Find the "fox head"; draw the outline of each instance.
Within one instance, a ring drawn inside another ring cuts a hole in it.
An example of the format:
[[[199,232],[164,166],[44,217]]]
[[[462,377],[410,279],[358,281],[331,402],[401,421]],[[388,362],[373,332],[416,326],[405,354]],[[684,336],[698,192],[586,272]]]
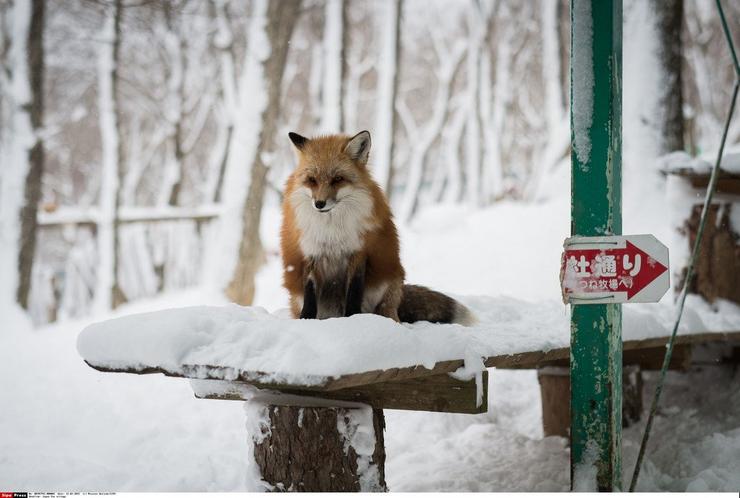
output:
[[[324,136],[310,139],[293,132],[289,133],[289,137],[297,150],[299,162],[294,174],[295,187],[298,191],[310,195],[312,208],[323,213],[328,213],[344,200],[348,202],[357,196],[358,189],[364,191],[369,179],[369,174],[366,168],[371,144],[371,137],[369,131],[363,131],[352,137],[341,135]]]

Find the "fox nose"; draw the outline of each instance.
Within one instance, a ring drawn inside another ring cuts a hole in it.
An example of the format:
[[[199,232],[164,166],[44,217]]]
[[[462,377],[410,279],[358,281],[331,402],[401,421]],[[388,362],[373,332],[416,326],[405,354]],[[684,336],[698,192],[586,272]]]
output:
[[[322,200],[316,200],[315,199],[314,204],[317,209],[322,209],[325,207],[326,203],[326,201]]]

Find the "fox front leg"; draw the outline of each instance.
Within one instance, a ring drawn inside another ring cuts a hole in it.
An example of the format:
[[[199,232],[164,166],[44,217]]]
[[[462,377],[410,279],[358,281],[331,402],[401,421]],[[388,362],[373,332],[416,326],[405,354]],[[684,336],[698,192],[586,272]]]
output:
[[[346,299],[345,312],[345,316],[349,316],[363,312],[361,311],[364,294],[365,280],[365,261],[358,265],[349,282]]]
[[[309,278],[306,281],[304,288],[304,293],[303,306],[300,315],[300,319],[315,319],[317,316],[317,296],[315,286],[313,279]]]

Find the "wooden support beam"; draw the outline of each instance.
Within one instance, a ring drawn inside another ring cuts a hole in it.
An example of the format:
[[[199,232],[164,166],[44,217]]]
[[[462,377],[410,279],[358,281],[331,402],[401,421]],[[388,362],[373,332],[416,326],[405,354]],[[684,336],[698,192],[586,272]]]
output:
[[[488,404],[488,372],[484,370],[479,387],[474,379],[462,381],[445,374],[428,377],[402,380],[397,382],[387,382],[330,391],[292,388],[281,388],[280,393],[334,400],[360,402],[375,408],[473,414],[486,413]],[[249,384],[242,382],[223,381],[197,382],[192,383],[196,398],[205,399],[238,400],[245,401],[251,399],[253,394],[246,388]]]
[[[715,193],[720,194],[740,195],[740,174],[729,172],[720,168],[718,175],[717,183]],[[664,173],[674,175],[685,178],[690,183],[692,187],[702,192],[705,192],[710,180],[711,173],[696,172],[695,170],[686,168],[681,168],[668,171],[664,171]]]

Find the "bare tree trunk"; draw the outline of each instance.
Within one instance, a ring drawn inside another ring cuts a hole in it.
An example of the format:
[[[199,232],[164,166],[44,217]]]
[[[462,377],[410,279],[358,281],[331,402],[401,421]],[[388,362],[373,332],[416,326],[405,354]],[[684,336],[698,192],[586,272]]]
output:
[[[122,148],[118,94],[121,36],[122,0],[115,0],[112,4],[106,5],[106,18],[102,33],[103,40],[99,57],[98,93],[102,150],[102,168],[99,205],[101,214],[97,229],[99,263],[94,307],[97,312],[103,312],[124,303],[126,299],[118,284],[119,250],[119,224],[118,215],[123,177],[121,164]]]
[[[226,11],[226,5],[222,2],[217,3],[213,0],[209,0],[209,14],[213,23],[212,34],[210,41],[213,50],[218,53],[220,61],[221,83],[219,90],[222,118],[219,123],[220,131],[212,157],[212,164],[216,165],[216,174],[211,196],[211,200],[215,203],[220,203],[222,199],[223,184],[227,169],[234,126],[232,111],[235,104],[233,95],[235,82],[234,73],[234,59],[233,34],[227,22],[228,15]]]
[[[25,202],[21,214],[21,233],[18,259],[19,279],[17,291],[17,301],[23,308],[28,309],[28,302],[36,243],[37,208],[40,201],[44,160],[44,146],[40,131],[43,126],[44,96],[43,79],[45,75],[43,37],[45,18],[45,0],[33,0],[27,46],[29,76],[31,93],[30,112],[30,119],[35,138],[35,142],[29,153],[29,168],[25,183]]]
[[[529,178],[524,189],[524,198],[533,199],[537,196],[542,176],[557,165],[567,155],[570,144],[570,135],[569,118],[562,90],[562,74],[569,72],[562,69],[568,66],[561,66],[561,38],[558,32],[558,23],[559,19],[558,4],[551,2],[543,2],[540,12],[540,28],[543,50],[541,67],[544,90],[544,113],[546,129],[545,138],[535,154],[535,158]]]
[[[418,210],[420,191],[425,172],[426,159],[434,142],[440,134],[449,113],[451,95],[456,74],[463,59],[466,50],[459,45],[448,51],[442,51],[437,55],[440,63],[437,73],[437,87],[432,116],[425,122],[425,126],[417,132],[418,128],[413,121],[411,114],[404,106],[406,116],[409,122],[406,126],[412,149],[409,161],[409,169],[404,196],[401,202],[398,219],[408,223]],[[437,46],[438,51],[443,47]]]
[[[322,111],[320,129],[326,133],[336,133],[342,131],[342,109],[343,53],[343,4],[346,0],[326,0],[324,23],[323,54]]]
[[[682,86],[682,49],[681,34],[683,11],[683,0],[654,0],[659,60],[661,64],[665,85],[660,104],[664,113],[664,118],[661,129],[661,143],[659,149],[661,154],[684,149],[684,132]]]
[[[570,15],[569,0],[557,0],[557,17],[558,35],[559,57],[559,64],[562,69],[560,72],[561,99],[567,109],[569,101],[569,83],[570,73],[569,69],[570,46]]]
[[[466,201],[476,207],[480,204],[481,190],[481,131],[479,117],[479,90],[481,62],[481,52],[484,38],[485,20],[481,6],[476,0],[472,0],[468,10],[468,50],[466,60],[466,74],[467,82],[466,86],[467,114],[465,129]]]
[[[0,120],[0,206],[0,290],[0,308],[18,301],[19,295],[22,234],[22,222],[21,213],[25,204],[25,184],[31,169],[31,152],[35,147],[37,139],[31,117],[33,97],[29,64],[29,36],[33,19],[32,4],[26,1],[0,3]]]
[[[347,76],[349,72],[348,53],[350,46],[350,4],[349,0],[343,0],[341,10],[341,27],[342,25],[340,56],[341,65],[340,69],[339,108],[339,124],[338,131],[346,131],[353,134],[353,130],[346,130],[347,122],[347,100],[346,96],[347,90]]]
[[[167,85],[168,89],[167,101],[165,111],[166,118],[171,129],[171,139],[172,155],[168,160],[173,162],[168,166],[169,172],[167,197],[166,201],[169,206],[177,206],[182,188],[184,176],[183,128],[185,97],[185,91],[184,84],[186,67],[185,48],[185,41],[172,11],[172,3],[168,1],[163,4],[166,27],[166,37],[165,42],[167,51],[172,59]]]
[[[390,200],[392,191],[394,150],[395,146],[395,133],[398,127],[398,115],[395,108],[399,82],[399,65],[401,44],[400,37],[400,30],[402,19],[403,0],[387,0],[386,4],[387,16],[384,20],[383,39],[383,46],[380,58],[378,81],[378,109],[377,124],[375,133],[378,146],[375,160],[378,183],[385,189],[386,195]]]
[[[264,86],[267,92],[267,105],[262,114],[262,127],[257,148],[252,162],[251,177],[247,198],[243,208],[243,229],[236,268],[226,292],[229,298],[240,304],[247,305],[253,301],[255,289],[254,280],[257,271],[263,262],[264,257],[260,236],[260,221],[268,168],[263,159],[266,154],[274,150],[275,135],[277,130],[277,121],[280,111],[280,91],[288,50],[288,45],[300,11],[300,0],[288,0],[281,2],[269,2],[267,10],[267,20],[266,33],[271,49],[269,58],[263,63],[264,71]]]

